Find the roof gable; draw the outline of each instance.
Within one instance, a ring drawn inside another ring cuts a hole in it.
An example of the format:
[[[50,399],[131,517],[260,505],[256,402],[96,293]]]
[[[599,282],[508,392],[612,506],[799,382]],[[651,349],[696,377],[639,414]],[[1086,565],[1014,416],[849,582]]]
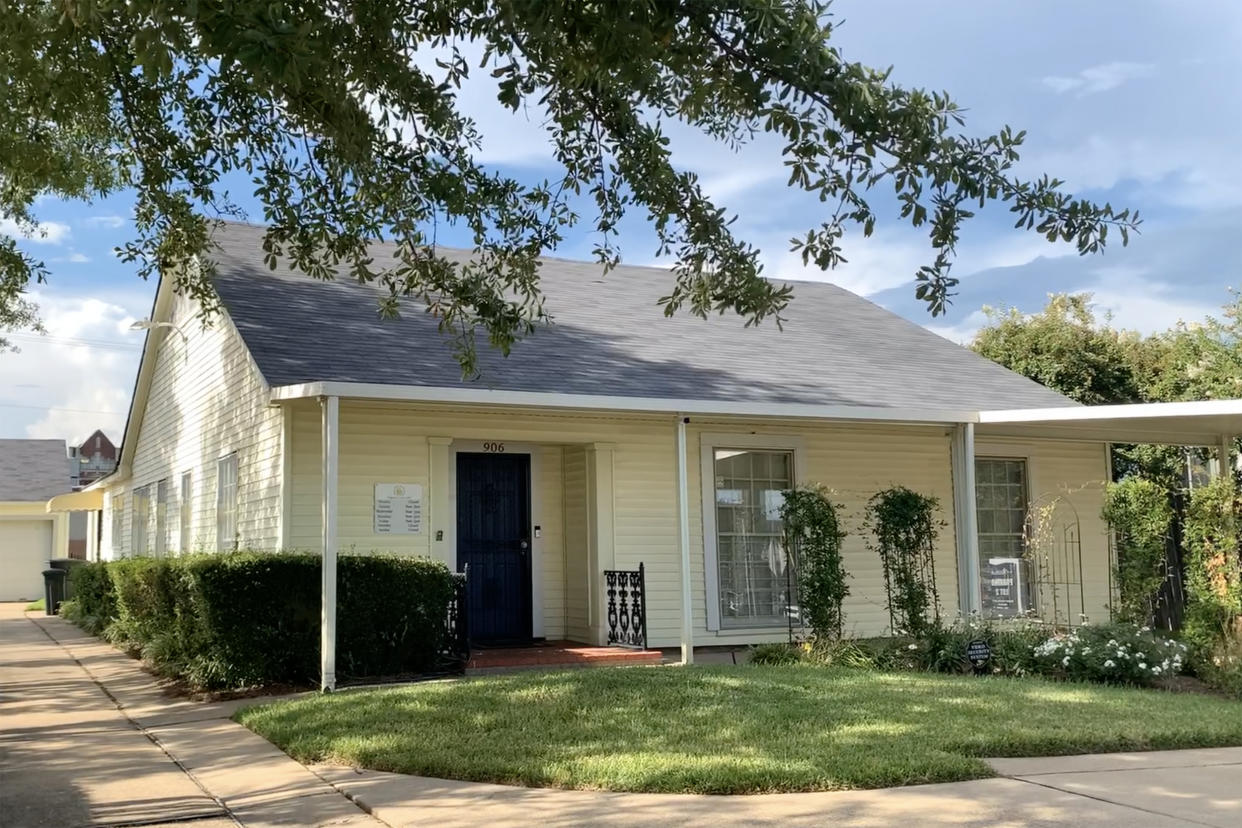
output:
[[[821,282],[798,282],[783,331],[771,323],[748,328],[733,314],[703,320],[685,313],[666,318],[657,300],[668,292],[672,273],[658,268],[621,266],[604,277],[600,265],[549,258],[541,266],[541,285],[553,322],[517,344],[508,358],[481,344],[479,381],[464,381],[446,340],[419,304],[406,302],[399,320],[380,319],[376,310],[380,288],[343,279],[325,283],[285,269],[274,272],[265,267],[261,244],[264,227],[225,222],[215,233],[216,291],[264,376],[272,386],[324,381],[674,399],[843,406],[996,409],[1074,405],[1072,401],[837,286]],[[392,257],[392,245],[377,245],[374,255],[378,261]],[[465,259],[467,251],[445,251],[446,255]]]

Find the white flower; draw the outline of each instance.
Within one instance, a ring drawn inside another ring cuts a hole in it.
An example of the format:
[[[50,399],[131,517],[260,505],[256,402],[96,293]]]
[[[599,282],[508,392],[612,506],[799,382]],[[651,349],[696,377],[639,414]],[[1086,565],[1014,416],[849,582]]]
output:
[[[1063,658],[1061,664],[1062,662],[1062,666],[1068,666],[1070,661],[1070,659],[1067,655],[1067,657]]]
[[[1162,668],[1159,665],[1151,667],[1151,671],[1153,675],[1158,675],[1162,672]]]
[[[1139,669],[1143,670],[1147,670],[1148,666],[1145,662],[1140,662],[1138,665]]]
[[[1115,662],[1110,659],[1103,662],[1103,667],[1107,669],[1115,667]]]
[[[907,649],[912,651],[917,649],[918,648],[917,644],[913,643],[912,643],[908,645]]]

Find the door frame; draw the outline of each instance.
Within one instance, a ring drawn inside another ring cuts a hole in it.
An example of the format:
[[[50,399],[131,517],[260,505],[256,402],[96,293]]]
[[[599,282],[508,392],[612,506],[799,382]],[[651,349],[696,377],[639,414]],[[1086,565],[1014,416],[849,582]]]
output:
[[[448,501],[453,527],[449,564],[453,571],[457,571],[458,564],[456,526],[458,518],[457,483],[458,453],[475,453],[482,454],[495,453],[527,455],[530,478],[528,482],[529,494],[529,511],[528,522],[531,529],[531,554],[530,559],[531,581],[531,634],[534,639],[545,639],[544,609],[543,605],[544,593],[543,575],[544,569],[544,539],[541,532],[536,538],[536,527],[543,527],[539,517],[542,513],[542,494],[540,484],[542,470],[540,446],[534,444],[508,441],[500,437],[487,440],[453,440],[449,447],[448,480]],[[485,444],[503,443],[504,452],[492,452],[485,449]]]

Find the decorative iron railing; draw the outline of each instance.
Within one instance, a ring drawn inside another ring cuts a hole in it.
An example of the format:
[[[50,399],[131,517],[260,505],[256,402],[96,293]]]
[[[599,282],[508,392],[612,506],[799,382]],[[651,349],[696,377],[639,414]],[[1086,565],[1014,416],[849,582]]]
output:
[[[446,633],[440,659],[447,669],[464,669],[470,655],[467,590],[468,565],[465,572],[454,575],[454,594],[449,603],[446,615]]]
[[[647,635],[645,577],[644,566],[641,562],[637,570],[608,570],[604,572],[607,595],[607,621],[608,629],[607,644],[642,649],[647,649]]]

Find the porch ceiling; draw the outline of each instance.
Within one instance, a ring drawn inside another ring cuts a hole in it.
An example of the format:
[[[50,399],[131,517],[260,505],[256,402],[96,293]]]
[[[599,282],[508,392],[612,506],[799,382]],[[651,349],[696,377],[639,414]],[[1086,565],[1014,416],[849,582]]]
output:
[[[1118,443],[1154,443],[1196,446],[1218,446],[1222,438],[1242,435],[1242,399],[1212,401],[991,411],[980,411],[975,433],[981,437],[1032,437]]]

